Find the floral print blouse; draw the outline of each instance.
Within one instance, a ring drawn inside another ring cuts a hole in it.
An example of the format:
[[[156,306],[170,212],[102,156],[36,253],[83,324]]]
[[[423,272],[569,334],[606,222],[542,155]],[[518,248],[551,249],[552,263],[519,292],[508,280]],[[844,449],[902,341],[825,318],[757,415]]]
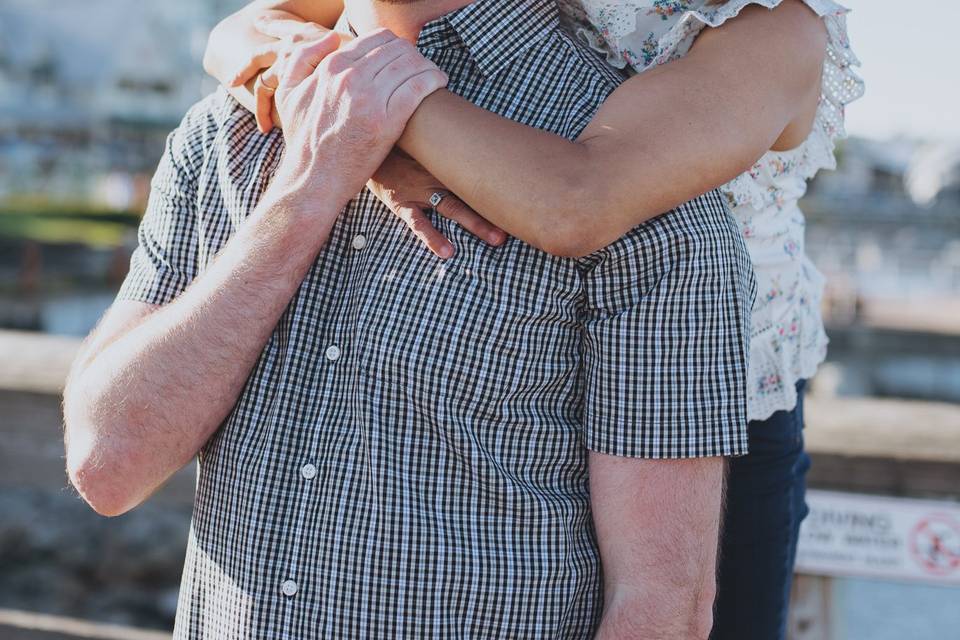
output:
[[[823,71],[823,87],[813,129],[804,144],[785,152],[769,151],[746,173],[722,187],[744,235],[754,263],[759,289],[753,312],[750,363],[749,419],[764,420],[779,410],[790,410],[797,404],[796,383],[813,375],[826,354],[827,341],[820,309],[825,280],[804,252],[804,216],[798,205],[810,179],[822,168],[835,169],[834,142],[844,136],[844,106],[863,95],[863,82],[851,68],[860,64],[849,45],[846,26],[847,9],[831,0],[803,0],[824,22],[828,32],[828,48]],[[567,24],[615,67],[638,73],[685,55],[703,28],[716,27],[737,16],[744,7],[753,4],[772,9],[783,0],[730,0],[723,4],[707,6],[707,0],[557,0]]]

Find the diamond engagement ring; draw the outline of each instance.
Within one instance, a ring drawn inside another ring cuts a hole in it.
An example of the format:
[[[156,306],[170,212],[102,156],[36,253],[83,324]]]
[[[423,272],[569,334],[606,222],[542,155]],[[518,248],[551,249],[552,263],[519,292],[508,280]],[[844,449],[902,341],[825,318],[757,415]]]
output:
[[[429,200],[430,205],[435,209],[438,207],[447,195],[445,192],[438,191],[432,194]]]

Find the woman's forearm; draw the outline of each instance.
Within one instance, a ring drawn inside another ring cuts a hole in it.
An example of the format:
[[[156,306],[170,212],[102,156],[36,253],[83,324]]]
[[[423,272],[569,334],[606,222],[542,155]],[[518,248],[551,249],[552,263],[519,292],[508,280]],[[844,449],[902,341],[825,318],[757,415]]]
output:
[[[410,123],[399,145],[453,192],[491,222],[516,237],[553,254],[572,257],[586,255],[615,241],[635,226],[673,208],[740,174],[773,140],[762,140],[751,157],[730,152],[739,143],[727,144],[716,131],[686,130],[667,113],[657,113],[657,123],[631,125],[629,131],[600,126],[589,128],[578,142],[519,124],[483,110],[448,92],[439,92],[425,102]],[[621,101],[615,95],[604,109],[619,109]],[[708,150],[727,149],[715,154]]]
[[[429,97],[421,106],[409,123],[398,145],[417,160],[454,193],[488,220],[518,238],[551,253],[564,254],[563,237],[557,226],[575,225],[578,215],[571,211],[570,203],[585,198],[603,182],[594,170],[588,146],[517,123],[480,108],[447,91],[440,91]]]

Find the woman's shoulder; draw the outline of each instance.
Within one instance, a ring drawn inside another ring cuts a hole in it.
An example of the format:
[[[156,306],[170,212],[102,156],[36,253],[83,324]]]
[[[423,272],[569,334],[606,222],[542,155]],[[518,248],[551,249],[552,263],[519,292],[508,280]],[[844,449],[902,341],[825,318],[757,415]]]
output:
[[[760,6],[771,9],[780,5],[784,0],[730,0],[719,3],[702,0],[559,0],[560,7],[570,29],[592,48],[604,55],[610,65],[636,74],[686,55],[699,34],[707,27],[718,27],[735,18],[748,6]],[[805,142],[792,154],[790,163],[783,163],[782,154],[771,153],[765,159],[784,169],[777,172],[778,177],[795,176],[807,180],[819,170],[835,166],[834,147],[837,140],[845,136],[844,119],[846,105],[862,96],[865,87],[855,69],[859,61],[851,48],[846,25],[848,9],[832,0],[801,0],[824,20],[828,37],[822,82],[822,91],[813,129]],[[723,189],[739,203],[764,201],[769,198],[770,186],[761,176],[767,172],[759,171],[745,174]]]

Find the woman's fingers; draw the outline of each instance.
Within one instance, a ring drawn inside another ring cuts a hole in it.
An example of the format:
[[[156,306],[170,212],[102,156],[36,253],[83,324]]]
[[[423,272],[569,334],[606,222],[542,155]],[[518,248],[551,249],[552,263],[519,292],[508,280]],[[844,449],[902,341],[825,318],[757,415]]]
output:
[[[303,37],[307,34],[327,30],[315,23],[305,21],[297,15],[281,10],[272,10],[257,17],[254,22],[255,29],[260,33],[269,37],[280,39]]]
[[[255,114],[258,130],[265,134],[270,132],[274,126],[272,114],[275,96],[279,80],[275,65],[258,77],[253,90],[256,102]]]
[[[255,28],[262,34],[277,39],[259,47],[241,69],[237,71],[231,83],[232,87],[244,85],[260,71],[273,65],[285,51],[289,51],[291,45],[315,40],[320,41],[330,36],[333,32],[312,22],[306,22],[293,14],[283,11],[275,10],[257,18],[254,23]]]
[[[454,246],[441,232],[434,227],[425,212],[418,205],[405,205],[395,206],[395,214],[404,221],[417,238],[433,253],[444,260],[451,258],[455,252]]]
[[[498,246],[506,242],[507,234],[478,214],[449,191],[417,162],[400,151],[392,152],[367,184],[378,199],[406,223],[428,249],[440,257],[445,259],[453,255],[453,245],[432,225],[430,216],[423,210],[430,207],[427,202],[436,202],[435,195],[444,195],[434,209],[442,216],[453,221],[488,244]]]
[[[472,234],[492,246],[501,246],[506,240],[508,234],[483,218],[455,196],[448,194],[437,208],[438,213],[451,220],[455,221]],[[453,244],[432,224],[429,217],[420,204],[408,204],[393,206],[396,215],[402,219],[414,234],[429,250],[442,259],[452,258],[455,252]]]
[[[259,72],[264,69],[268,68],[276,62],[283,44],[279,42],[272,42],[264,45],[257,49],[251,57],[234,75],[230,83],[231,87],[238,87],[244,85],[252,79]]]
[[[437,212],[444,217],[454,221],[478,238],[494,246],[500,246],[507,240],[507,233],[491,223],[451,193],[447,193],[436,208]]]

